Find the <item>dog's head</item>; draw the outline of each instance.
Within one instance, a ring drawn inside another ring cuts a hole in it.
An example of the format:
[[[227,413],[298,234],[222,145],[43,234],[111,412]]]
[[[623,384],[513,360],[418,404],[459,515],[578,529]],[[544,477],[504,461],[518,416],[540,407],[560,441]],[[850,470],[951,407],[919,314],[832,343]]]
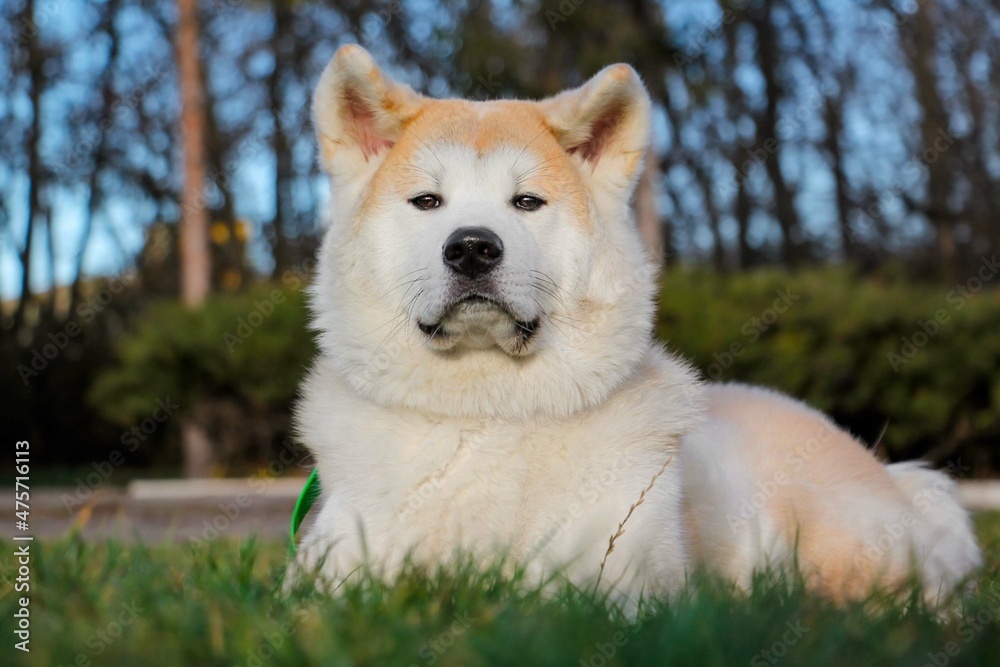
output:
[[[314,93],[313,110],[321,161],[333,184],[329,228],[322,250],[313,303],[325,358],[357,391],[380,403],[454,416],[509,418],[565,415],[598,402],[629,375],[649,345],[652,309],[653,269],[634,228],[629,204],[648,143],[650,101],[636,73],[625,64],[606,68],[582,87],[539,102],[432,100],[388,78],[359,46],[344,46],[334,56]]]

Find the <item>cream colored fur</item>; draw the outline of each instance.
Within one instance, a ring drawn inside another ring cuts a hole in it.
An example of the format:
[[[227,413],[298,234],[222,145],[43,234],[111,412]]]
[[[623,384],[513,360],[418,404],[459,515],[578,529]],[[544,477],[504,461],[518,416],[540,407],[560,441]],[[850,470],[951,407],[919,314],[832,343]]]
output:
[[[900,581],[914,568],[931,591],[948,590],[980,562],[968,520],[943,475],[913,465],[882,467],[865,448],[822,415],[783,396],[754,387],[702,385],[691,368],[651,340],[655,271],[633,226],[628,205],[648,142],[651,104],[635,72],[623,64],[606,69],[581,88],[541,102],[430,100],[386,78],[362,49],[350,45],[339,50],[315,90],[314,113],[323,166],[330,173],[333,195],[312,301],[322,352],[304,385],[296,419],[300,436],[315,456],[325,495],[301,547],[299,561],[337,582],[366,564],[390,576],[407,556],[428,565],[445,564],[458,554],[489,562],[505,556],[538,577],[563,576],[582,586],[596,583],[622,597],[675,592],[694,568],[705,565],[745,584],[757,568],[789,566],[796,556],[816,587],[834,597],[861,595],[871,584]],[[473,304],[460,301],[469,288],[444,267],[441,248],[454,229],[486,226],[504,241],[503,261],[486,287],[497,303]],[[529,213],[511,203],[525,193],[543,198],[545,205]],[[421,211],[410,200],[428,192],[440,197],[440,207]],[[623,527],[610,554],[608,540]]]

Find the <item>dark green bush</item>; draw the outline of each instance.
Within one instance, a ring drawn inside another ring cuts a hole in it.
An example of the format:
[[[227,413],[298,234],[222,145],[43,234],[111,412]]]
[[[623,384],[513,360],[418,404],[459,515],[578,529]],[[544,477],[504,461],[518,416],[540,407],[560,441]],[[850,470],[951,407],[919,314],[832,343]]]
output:
[[[107,443],[117,443],[122,431],[117,424],[104,419],[84,401],[84,393],[96,374],[114,361],[114,341],[136,309],[134,294],[127,292],[115,295],[109,303],[97,302],[94,294],[102,293],[103,284],[95,282],[92,294],[84,299],[79,311],[65,318],[55,318],[43,312],[26,341],[7,329],[0,331],[0,381],[4,394],[4,405],[0,415],[0,431],[5,441],[28,440],[31,444],[32,462],[37,465],[40,474],[54,467],[89,467],[90,463],[107,457]],[[137,466],[147,463],[146,457],[138,456],[132,459]]]
[[[709,379],[757,383],[781,389],[825,411],[862,438],[873,442],[885,427],[884,445],[891,459],[925,456],[939,463],[951,461],[974,466],[978,474],[996,470],[1000,462],[996,444],[1000,438],[1000,290],[990,288],[988,270],[985,283],[977,276],[951,286],[906,283],[902,280],[858,279],[845,269],[826,269],[792,275],[774,271],[729,276],[694,270],[674,270],[665,274],[657,330],[659,337],[692,360]]]
[[[194,311],[176,302],[164,302],[151,307],[138,325],[119,342],[117,364],[100,375],[90,390],[90,402],[108,419],[123,426],[134,425],[149,417],[158,401],[171,400],[180,416],[199,420],[220,445],[219,460],[231,471],[255,459],[263,461],[287,434],[289,413],[300,381],[316,351],[309,325],[302,292],[287,285],[261,284],[241,294],[214,296]]]

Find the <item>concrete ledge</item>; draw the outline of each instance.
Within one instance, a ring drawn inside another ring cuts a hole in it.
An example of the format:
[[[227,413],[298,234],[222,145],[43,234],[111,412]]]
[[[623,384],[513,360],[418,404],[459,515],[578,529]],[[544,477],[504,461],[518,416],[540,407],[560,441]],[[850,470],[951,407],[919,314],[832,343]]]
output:
[[[306,482],[305,477],[252,480],[244,479],[160,480],[144,480],[131,482],[124,492],[129,499],[137,501],[182,502],[234,498],[241,494],[279,500],[296,500]],[[971,511],[1000,511],[1000,480],[967,480],[958,482],[958,494],[963,505]]]
[[[165,503],[199,501],[216,501],[234,498],[242,494],[252,497],[272,499],[278,501],[297,499],[306,481],[307,477],[293,477],[255,480],[239,479],[172,480],[142,480],[130,482],[124,490],[113,488],[100,488],[89,497],[80,499],[76,504],[126,504],[132,501]],[[972,511],[1000,511],[1000,480],[968,480],[958,482],[958,494],[963,505]],[[75,498],[75,490],[71,488],[44,487],[31,491],[32,510],[64,509],[64,497]],[[13,487],[0,487],[5,498],[13,498]]]
[[[162,480],[141,480],[130,482],[124,490],[113,488],[100,488],[87,498],[82,498],[75,504],[126,504],[133,502],[188,503],[192,501],[216,502],[237,497],[242,494],[255,498],[265,498],[277,501],[295,501],[306,483],[306,477],[286,477],[280,478],[253,480],[244,479]],[[966,480],[958,482],[958,491],[961,502],[967,508],[974,511],[1000,511],[1000,480]],[[68,487],[43,487],[31,492],[32,510],[64,509],[64,497],[75,498],[75,490]],[[0,487],[0,493],[13,500],[13,487]]]
[[[958,483],[958,491],[961,502],[968,509],[974,511],[1000,511],[1000,481],[992,480],[969,480]]]
[[[295,478],[221,479],[201,479],[139,480],[129,483],[125,490],[128,497],[138,501],[159,501],[163,502],[220,499],[232,498],[244,493],[248,496],[282,499],[298,497],[306,482],[307,477]]]
[[[70,488],[40,488],[31,492],[32,534],[39,538],[55,538],[77,530],[87,539],[141,539],[147,542],[198,540],[211,541],[221,536],[243,539],[252,535],[269,540],[286,540],[293,507],[306,481],[305,477],[287,478],[175,480],[144,480],[131,482],[125,489],[110,487],[97,489],[83,497],[76,497],[77,490]],[[958,483],[958,492],[963,505],[973,511],[1000,511],[1000,480],[966,480]],[[14,496],[13,488],[5,487],[4,495],[12,509]]]

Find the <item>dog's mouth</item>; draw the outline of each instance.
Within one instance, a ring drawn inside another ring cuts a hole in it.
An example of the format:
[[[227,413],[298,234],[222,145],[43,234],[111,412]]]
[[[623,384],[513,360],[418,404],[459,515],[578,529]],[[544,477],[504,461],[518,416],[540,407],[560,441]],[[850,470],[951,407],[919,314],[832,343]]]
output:
[[[434,347],[440,350],[448,350],[461,345],[474,348],[498,346],[509,354],[519,356],[526,353],[540,326],[540,317],[528,319],[518,315],[512,307],[499,298],[485,294],[475,293],[464,295],[447,306],[437,321],[416,321],[421,332],[426,335]]]

